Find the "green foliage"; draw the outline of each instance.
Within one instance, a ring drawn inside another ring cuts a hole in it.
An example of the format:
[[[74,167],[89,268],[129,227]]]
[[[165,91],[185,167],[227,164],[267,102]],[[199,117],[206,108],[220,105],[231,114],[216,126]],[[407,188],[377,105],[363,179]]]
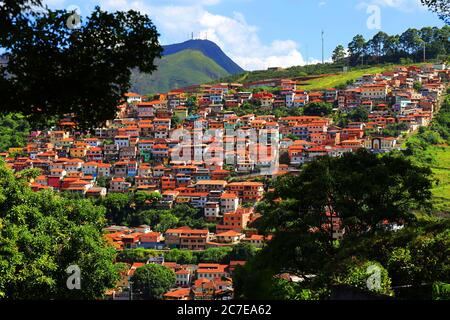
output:
[[[430,126],[420,128],[418,133],[408,138],[405,144],[406,148],[404,152],[412,161],[420,165],[427,166],[431,166],[436,180],[433,190],[433,203],[435,211],[440,212],[450,212],[450,148],[448,145],[450,142],[450,96],[447,95],[438,113],[434,118]]]
[[[351,121],[356,122],[367,122],[369,113],[367,109],[363,107],[360,106],[350,111],[348,115],[348,119]]]
[[[132,285],[133,294],[138,297],[144,299],[149,299],[153,300],[157,299],[161,299],[163,294],[175,286],[176,279],[175,274],[171,269],[158,264],[146,264],[136,270],[131,280],[133,284]]]
[[[387,137],[397,137],[401,135],[404,131],[408,130],[408,125],[405,123],[392,123],[394,124],[389,124],[382,130],[380,134]]]
[[[135,193],[110,193],[102,199],[97,200],[99,205],[103,205],[106,209],[106,217],[112,224],[132,226],[134,227],[144,224],[150,225],[155,231],[164,232],[168,229],[177,227],[186,226],[193,228],[206,228],[208,225],[201,211],[185,204],[177,205],[171,209],[163,210],[154,208],[161,196],[158,192],[146,192],[138,191]]]
[[[445,26],[439,30],[439,28],[425,27],[419,30],[410,28],[400,35],[389,35],[381,31],[374,35],[372,39],[366,41],[361,35],[357,35],[348,45],[350,55],[349,60],[352,65],[362,64],[387,63],[406,63],[414,61],[423,61],[423,49],[425,45],[427,59],[438,59],[449,52],[450,46],[449,44],[450,26]],[[447,19],[448,17],[448,5],[447,7]],[[437,2],[433,0],[430,2]]]
[[[257,252],[257,248],[253,245],[252,244],[243,242],[236,245],[232,247],[232,249],[229,255],[229,259],[231,260],[238,261],[247,261],[251,259],[255,256]]]
[[[435,283],[433,286],[433,291],[432,296],[433,294],[433,300],[450,300],[450,284],[446,283]]]
[[[7,299],[94,299],[102,297],[106,289],[113,287],[118,278],[114,264],[115,250],[107,245],[101,234],[101,229],[105,222],[104,218],[105,211],[103,207],[93,205],[89,200],[74,200],[63,198],[50,191],[34,192],[27,185],[28,174],[17,179],[1,162],[0,170],[0,297]],[[77,265],[81,270],[81,282],[82,290],[69,290],[66,285],[68,275],[65,269],[72,265]]]
[[[380,156],[369,154],[364,150],[335,159],[321,158],[304,167],[299,176],[285,176],[273,181],[274,192],[269,192],[256,209],[263,215],[255,224],[261,232],[274,232],[274,239],[243,266],[237,269],[234,276],[236,296],[240,298],[253,299],[289,298],[294,299],[327,299],[333,285],[342,284],[368,289],[367,280],[373,280],[366,267],[373,265],[379,267],[381,278],[380,286],[376,293],[392,295],[391,286],[416,285],[449,279],[449,249],[448,240],[450,229],[449,220],[419,219],[411,212],[422,207],[427,208],[430,197],[431,182],[429,178],[431,171],[413,164],[408,160],[396,154]],[[326,208],[341,218],[346,231],[343,239],[337,244],[331,240],[330,229],[325,226],[331,219],[325,215]],[[304,278],[299,284],[279,282],[275,284],[273,277],[285,272]],[[385,220],[406,224],[405,228],[395,232],[385,230],[380,223]]]
[[[193,251],[176,249],[172,249],[169,251],[164,253],[164,256],[166,261],[175,262],[181,264],[193,264],[197,263],[197,255],[195,255]]]
[[[109,188],[109,184],[112,179],[112,177],[108,176],[103,176],[98,178],[97,177],[96,182],[97,186],[102,187],[104,187]]]
[[[321,102],[314,102],[310,103],[305,106],[303,111],[304,115],[309,116],[326,116],[331,114],[333,110],[333,106],[329,103]]]
[[[422,83],[417,81],[415,82],[414,82],[413,87],[417,92],[421,92],[420,91],[422,88]]]
[[[149,258],[154,257],[160,256],[160,253],[156,250],[140,248],[135,248],[137,249],[125,249],[119,252],[117,256],[117,261],[125,263],[131,264],[135,262],[147,262]]]
[[[38,122],[51,117],[74,113],[80,126],[85,129],[114,118],[117,106],[123,101],[124,94],[129,90],[131,69],[136,68],[143,72],[152,73],[156,68],[154,62],[155,58],[160,56],[162,49],[158,42],[158,33],[150,18],[135,11],[109,13],[96,7],[88,17],[82,19],[77,28],[68,28],[66,23],[73,13],[66,10],[52,10],[37,1],[21,1],[17,3],[8,0],[2,8],[0,15],[2,23],[2,36],[0,36],[0,46],[6,54],[7,66],[0,68],[0,86],[2,94],[2,112],[19,112],[29,117],[29,120]]]
[[[345,49],[342,45],[338,45],[334,50],[332,55],[332,59],[334,63],[338,63],[343,61],[344,60],[346,55],[345,50]]]
[[[199,262],[210,263],[228,263],[229,261],[229,255],[233,248],[229,247],[218,247],[216,248],[209,248],[202,252],[199,258]]]
[[[232,260],[248,260],[254,257],[258,250],[251,244],[242,243],[231,247],[217,247],[211,248],[201,251],[182,250],[176,248],[163,251],[151,249],[138,248],[134,249],[125,249],[118,253],[117,257],[117,261],[124,262],[130,264],[137,262],[146,262],[149,258],[163,255],[166,262],[175,262],[179,264],[195,264],[200,262],[205,263],[220,263],[227,264]]]
[[[301,66],[295,66],[291,67],[281,70],[262,70],[247,72],[244,74],[229,76],[219,80],[222,82],[235,82],[244,83],[258,81],[268,79],[278,79],[287,78],[302,77],[312,75],[330,74],[334,74],[338,73],[342,71],[344,65],[341,63],[326,63],[322,64],[313,64]],[[362,69],[368,67],[359,67],[358,65],[357,69]]]
[[[325,209],[332,210],[342,218],[349,234],[356,234],[369,230],[375,231],[382,220],[397,221],[410,221],[415,218],[411,213],[411,209],[422,206],[426,208],[429,204],[431,183],[430,177],[431,169],[415,166],[408,160],[398,156],[388,155],[381,157],[371,154],[364,150],[360,150],[354,153],[349,153],[339,158],[331,158],[325,157],[306,165],[298,176],[284,176],[274,181],[275,191],[266,195],[266,203],[261,205],[260,209],[264,214],[260,222],[268,230],[297,230],[306,231],[312,227],[317,227],[325,237],[330,232],[324,229],[322,224],[330,220],[325,215]],[[282,198],[282,202],[272,200]]]
[[[374,261],[360,261],[352,258],[350,261],[344,261],[343,266],[344,268],[334,280],[335,283],[341,285],[347,285],[365,290],[369,290],[379,294],[392,295],[393,293],[391,289],[391,280],[386,269],[379,263]]]
[[[8,151],[8,148],[15,147],[24,147],[27,141],[27,138],[30,132],[30,126],[28,122],[24,117],[17,113],[10,113],[8,114],[0,115],[0,151]]]
[[[450,18],[450,4],[445,0],[421,0],[422,3],[430,8],[430,10],[438,14],[441,19],[448,23]]]

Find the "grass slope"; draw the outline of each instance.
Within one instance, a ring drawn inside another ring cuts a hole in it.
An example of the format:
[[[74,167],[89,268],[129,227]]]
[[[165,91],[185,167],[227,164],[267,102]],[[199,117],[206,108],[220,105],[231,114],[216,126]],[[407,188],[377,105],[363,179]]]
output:
[[[392,70],[395,68],[391,65],[390,66],[380,67],[375,67],[338,73],[339,74],[330,75],[310,80],[306,83],[300,84],[300,88],[308,91],[325,89],[339,86],[344,85],[349,81],[355,80],[361,77],[366,74],[374,74]]]
[[[436,210],[441,212],[445,212],[450,213],[450,146],[446,145],[447,146],[434,146],[429,148],[429,152],[433,155],[436,160],[435,163],[431,167],[435,177],[438,181],[435,185],[432,190],[433,196],[433,204]]]
[[[171,55],[165,56],[157,62],[158,70],[151,75],[133,71],[131,79],[132,86],[131,91],[143,94],[147,94],[163,92],[167,92],[171,90],[197,84],[206,83],[227,76],[228,72],[226,71],[211,59],[207,57],[199,51],[191,50],[185,50]]]
[[[299,88],[307,90],[318,90],[345,85],[348,81],[357,79],[365,74],[373,74],[391,70],[400,65],[386,64],[367,66],[369,65],[350,67],[349,72],[343,72],[344,65],[337,63],[326,63],[324,64],[317,64],[302,66],[294,66],[286,69],[278,70],[263,70],[248,72],[236,75],[231,75],[220,80],[222,82],[231,82],[246,83],[268,79],[294,78],[300,81]],[[408,65],[414,65],[419,66],[424,63],[414,63]],[[312,79],[303,80],[302,78],[307,78],[311,77]]]

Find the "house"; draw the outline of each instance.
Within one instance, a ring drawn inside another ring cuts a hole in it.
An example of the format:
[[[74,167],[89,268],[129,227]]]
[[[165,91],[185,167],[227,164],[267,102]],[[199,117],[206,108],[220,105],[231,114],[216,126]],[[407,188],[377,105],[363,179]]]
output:
[[[385,84],[367,84],[362,86],[361,87],[361,95],[362,99],[368,100],[373,99],[385,100],[387,96],[388,92],[388,86]]]
[[[191,293],[191,289],[189,288],[182,288],[178,289],[172,290],[164,294],[163,297],[164,300],[179,300],[177,301],[184,300],[191,300],[190,293]]]
[[[100,177],[107,177],[111,175],[111,164],[107,163],[97,163],[97,176]]]
[[[220,212],[223,214],[231,212],[235,212],[238,209],[239,205],[239,197],[234,193],[224,192],[220,197]]]
[[[131,92],[127,93],[125,95],[127,103],[133,103],[142,102],[142,96],[139,95],[139,94]]]
[[[131,186],[131,183],[126,182],[124,178],[116,177],[118,178],[113,178],[110,183],[109,190],[107,191],[112,192],[116,192],[123,193],[128,191]]]
[[[138,246],[139,248],[152,249],[162,250],[165,246],[163,235],[159,232],[146,232],[141,235],[139,240],[139,244]]]
[[[223,191],[228,183],[224,180],[202,180],[197,182],[195,185],[196,190],[202,192],[208,192],[214,190],[219,191]]]
[[[246,182],[236,182],[230,183],[226,185],[226,190],[239,196],[239,197],[243,202],[254,201],[258,201],[262,199],[264,191],[263,183],[257,182],[252,182],[248,181]]]
[[[197,279],[202,279],[213,280],[219,278],[219,279],[223,277],[229,277],[229,273],[227,271],[228,265],[225,265],[213,263],[198,263],[198,268],[196,272],[197,275]]]
[[[173,248],[174,247],[183,249],[196,250],[204,250],[206,247],[206,242],[210,239],[210,235],[208,230],[195,230],[188,227],[181,227],[176,229],[167,229],[164,235],[165,239],[166,246]]]
[[[222,243],[231,244],[236,244],[240,242],[245,236],[244,234],[231,230],[219,233],[216,234],[216,242],[219,243],[224,244]]]
[[[83,174],[88,175],[93,175],[94,177],[97,176],[97,169],[98,163],[96,162],[87,162],[82,165],[82,170]]]
[[[118,146],[119,148],[126,147],[130,146],[130,137],[128,136],[118,135],[114,137],[114,144]]]
[[[207,202],[204,207],[204,215],[207,221],[214,221],[221,217],[220,212],[220,207],[218,202]]]
[[[181,269],[176,271],[175,270],[176,284],[179,286],[184,287],[189,286],[192,280],[193,275],[189,269]]]
[[[105,197],[107,193],[107,189],[104,187],[92,187],[86,191],[86,196],[89,197]]]
[[[230,230],[240,232],[248,227],[247,226],[251,220],[254,209],[252,208],[240,208],[235,212],[230,212],[223,214],[223,224],[216,225],[216,232],[218,233]]]
[[[140,238],[142,234],[143,233],[138,232],[134,232],[134,233],[127,234],[122,237],[122,241],[125,249],[133,249],[137,248],[140,244]]]
[[[265,243],[271,239],[271,236],[266,236],[254,234],[253,234],[248,237],[243,238],[242,241],[243,242],[249,243],[255,246],[256,247],[261,248]]]

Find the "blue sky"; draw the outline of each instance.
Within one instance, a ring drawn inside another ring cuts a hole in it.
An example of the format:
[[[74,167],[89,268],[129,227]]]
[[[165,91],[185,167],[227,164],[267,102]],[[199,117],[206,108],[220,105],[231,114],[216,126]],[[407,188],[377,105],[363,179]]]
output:
[[[161,35],[160,41],[163,45],[187,40],[192,31],[196,38],[207,38],[216,42],[230,57],[247,70],[263,69],[273,66],[280,66],[284,67],[321,61],[321,29],[325,31],[325,59],[329,60],[333,49],[339,44],[346,46],[356,34],[361,33],[368,39],[380,30],[391,34],[400,33],[410,27],[419,28],[426,26],[444,26],[443,22],[421,5],[419,0],[171,0],[43,0],[52,8],[63,8],[67,9],[78,7],[82,16],[87,15],[97,5],[106,10],[112,11],[117,10],[135,9],[148,14],[153,20]]]

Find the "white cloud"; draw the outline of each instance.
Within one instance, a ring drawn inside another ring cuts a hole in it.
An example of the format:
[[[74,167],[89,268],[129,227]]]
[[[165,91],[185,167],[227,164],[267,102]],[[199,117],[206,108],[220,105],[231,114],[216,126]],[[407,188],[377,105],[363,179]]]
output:
[[[242,13],[234,12],[232,16],[225,16],[211,13],[204,7],[216,4],[221,0],[178,0],[176,5],[168,5],[160,4],[150,5],[138,0],[102,0],[101,5],[105,9],[116,10],[134,9],[148,14],[154,21],[161,35],[164,42],[173,43],[186,40],[192,31],[196,37],[204,38],[216,42],[226,54],[242,67],[247,70],[265,69],[273,66],[286,67],[306,64],[298,48],[299,44],[292,40],[276,40],[268,44],[263,43],[258,35],[258,28],[248,23]]]
[[[361,2],[359,3],[359,7],[364,8],[368,6],[369,5],[377,5],[381,7],[384,7],[396,9],[405,12],[410,12],[414,11],[418,9],[423,9],[425,8],[422,4],[420,0],[372,0],[368,2]]]

